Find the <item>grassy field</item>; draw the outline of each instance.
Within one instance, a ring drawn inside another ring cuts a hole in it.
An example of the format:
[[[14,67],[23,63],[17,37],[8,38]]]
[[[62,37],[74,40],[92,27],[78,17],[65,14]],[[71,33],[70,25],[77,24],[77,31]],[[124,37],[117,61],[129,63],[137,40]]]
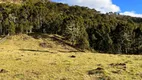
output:
[[[59,40],[63,37],[57,36],[53,36],[53,35],[33,37],[25,35],[18,35],[14,36],[11,36],[6,39],[3,43],[0,43],[0,80],[142,80],[142,55],[123,55],[117,54],[119,55],[111,54],[96,53],[86,52],[78,52],[77,50],[62,42]]]

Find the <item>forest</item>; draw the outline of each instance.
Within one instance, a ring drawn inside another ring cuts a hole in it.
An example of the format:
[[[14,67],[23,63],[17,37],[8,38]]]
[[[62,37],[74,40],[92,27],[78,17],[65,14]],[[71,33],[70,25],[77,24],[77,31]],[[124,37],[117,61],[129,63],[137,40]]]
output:
[[[19,4],[11,3],[0,3],[0,35],[14,35],[23,33],[24,34],[36,33],[53,34],[57,34],[65,37],[65,39],[71,42],[71,45],[75,46],[81,49],[81,50],[85,50],[96,51],[102,53],[126,54],[142,54],[142,18],[126,16],[111,12],[105,14],[99,13],[101,12],[94,10],[96,9],[91,9],[87,7],[75,6],[70,6],[66,4],[61,3],[57,3],[46,0],[25,0]]]

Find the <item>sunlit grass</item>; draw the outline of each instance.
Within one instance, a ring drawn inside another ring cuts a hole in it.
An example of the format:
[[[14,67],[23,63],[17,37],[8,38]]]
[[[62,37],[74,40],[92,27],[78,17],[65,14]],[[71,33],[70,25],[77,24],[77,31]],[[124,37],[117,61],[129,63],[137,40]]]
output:
[[[96,80],[100,78],[97,78],[103,75],[99,75],[96,73],[90,75],[89,76],[88,71],[93,70],[99,68],[103,68],[104,73],[103,76],[108,78],[112,80],[142,80],[142,56],[140,55],[124,55],[104,54],[99,53],[83,52],[71,52],[72,49],[72,51],[76,49],[74,49],[66,45],[67,46],[61,44],[56,41],[53,41],[52,39],[48,37],[44,39],[40,38],[39,39],[35,39],[29,36],[25,35],[16,35],[18,36],[13,36],[8,38],[4,43],[0,44],[0,80]],[[50,46],[52,47],[48,47],[44,48],[38,45],[43,42]],[[125,64],[126,68],[122,65],[120,64]],[[72,55],[76,57],[71,57]]]

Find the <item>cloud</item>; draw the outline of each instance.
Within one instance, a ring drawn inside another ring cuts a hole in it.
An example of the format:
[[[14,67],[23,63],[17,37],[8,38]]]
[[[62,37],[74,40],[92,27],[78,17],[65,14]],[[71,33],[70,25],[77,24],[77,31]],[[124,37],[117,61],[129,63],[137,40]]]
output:
[[[127,11],[121,12],[121,11],[120,7],[114,4],[113,4],[112,0],[51,0],[57,2],[66,3],[70,5],[74,5],[85,6],[87,7],[97,9],[95,10],[99,11],[103,13],[110,12],[118,12],[122,15],[126,15],[134,17],[141,17],[142,19],[142,14],[138,14],[134,12],[136,11]]]
[[[119,6],[116,5],[112,3],[112,0],[52,0],[56,2],[69,3],[70,5],[74,5],[85,6],[91,8],[93,8],[97,10],[103,12],[101,13],[112,12],[119,12],[120,10]]]
[[[142,14],[138,14],[134,12],[136,11],[126,11],[123,13],[119,13],[122,15],[126,15],[134,17],[141,17],[142,19]]]

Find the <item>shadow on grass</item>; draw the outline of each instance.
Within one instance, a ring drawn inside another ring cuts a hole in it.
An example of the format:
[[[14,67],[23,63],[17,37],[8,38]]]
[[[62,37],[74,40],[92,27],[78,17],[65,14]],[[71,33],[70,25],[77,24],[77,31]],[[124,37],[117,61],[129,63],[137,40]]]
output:
[[[36,33],[32,33],[28,35],[36,39],[42,38],[43,39],[47,38],[51,38],[52,40],[64,45],[67,45],[71,47],[76,48],[76,47],[71,44],[66,41],[68,40],[65,40],[65,39],[58,36],[54,34],[52,35],[54,36],[50,36],[46,34],[42,34],[38,33],[40,34]]]
[[[119,55],[119,56],[122,55],[142,55],[142,53],[128,53],[130,54],[126,53],[117,53],[105,52],[101,52],[97,51],[97,53],[104,54],[108,54]],[[96,52],[95,51],[95,53],[96,53]]]
[[[46,38],[50,38],[50,36],[46,34],[42,33],[32,33],[28,34],[28,35],[36,39],[43,38],[41,39]]]
[[[85,52],[83,51],[64,51],[58,50],[59,52],[66,53],[74,53],[81,52]]]
[[[18,49],[21,51],[25,51],[36,52],[41,52],[50,53],[54,53],[56,52],[52,52],[45,50],[39,50],[27,49]]]
[[[28,35],[36,39],[43,38],[41,39],[50,38],[54,41],[62,45],[66,45],[71,47],[78,51],[79,52],[83,52],[83,50],[82,50],[77,46],[73,45],[70,43],[69,42],[66,38],[57,36],[57,35],[50,36],[46,34],[42,34],[38,33],[40,34],[36,33],[33,33]]]

